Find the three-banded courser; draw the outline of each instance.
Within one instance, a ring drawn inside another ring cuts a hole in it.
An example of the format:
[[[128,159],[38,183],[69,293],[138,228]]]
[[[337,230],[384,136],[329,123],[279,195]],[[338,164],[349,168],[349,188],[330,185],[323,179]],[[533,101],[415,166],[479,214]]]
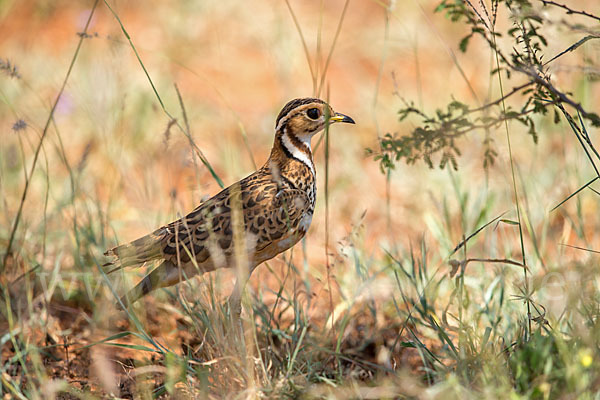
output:
[[[232,297],[239,304],[239,296],[246,279],[259,264],[290,248],[304,236],[311,224],[316,198],[316,177],[311,148],[311,138],[329,124],[337,122],[354,123],[352,118],[336,112],[324,101],[314,98],[303,98],[290,101],[283,107],[276,120],[275,139],[269,158],[260,169],[201,204],[188,215],[130,243],[118,246],[107,251],[105,255],[115,256],[114,260],[106,265],[114,265],[112,271],[125,267],[136,266],[152,260],[162,260],[161,264],[139,282],[122,300],[125,305],[132,303],[155,289],[170,286],[197,274],[224,267],[237,267],[241,259],[246,269],[245,278],[238,278]]]

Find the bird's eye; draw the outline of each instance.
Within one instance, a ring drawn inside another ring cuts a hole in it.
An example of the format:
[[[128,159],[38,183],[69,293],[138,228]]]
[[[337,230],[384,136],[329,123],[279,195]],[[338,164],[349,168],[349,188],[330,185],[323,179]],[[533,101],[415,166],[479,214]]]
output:
[[[320,112],[318,108],[312,108],[307,111],[307,116],[311,119],[315,120],[319,118],[320,116]]]

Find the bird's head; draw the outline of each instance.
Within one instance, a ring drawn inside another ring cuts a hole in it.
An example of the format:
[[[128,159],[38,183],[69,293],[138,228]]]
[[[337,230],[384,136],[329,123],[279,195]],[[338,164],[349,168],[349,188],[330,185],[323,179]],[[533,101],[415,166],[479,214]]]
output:
[[[284,129],[289,135],[294,136],[304,143],[309,144],[312,136],[324,129],[327,124],[331,124],[336,122],[355,123],[353,119],[341,113],[336,113],[325,101],[315,98],[302,98],[292,100],[285,105],[279,114],[276,121],[276,131],[283,133]]]

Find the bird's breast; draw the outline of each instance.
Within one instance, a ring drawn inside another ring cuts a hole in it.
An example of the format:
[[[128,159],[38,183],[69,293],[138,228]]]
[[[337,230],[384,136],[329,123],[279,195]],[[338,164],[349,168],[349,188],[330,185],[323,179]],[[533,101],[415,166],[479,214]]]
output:
[[[278,252],[282,252],[290,248],[294,245],[300,240],[304,237],[310,226],[312,219],[312,211],[305,213],[301,218],[297,226],[292,233],[286,239],[280,240],[277,244]]]

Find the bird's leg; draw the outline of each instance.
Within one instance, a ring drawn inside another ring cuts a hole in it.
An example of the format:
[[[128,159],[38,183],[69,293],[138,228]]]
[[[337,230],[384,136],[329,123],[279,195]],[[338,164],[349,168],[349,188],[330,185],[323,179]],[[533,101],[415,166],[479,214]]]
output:
[[[228,300],[231,316],[235,316],[238,320],[241,313],[241,301],[242,293],[246,283],[247,279],[241,279],[241,277],[237,277],[236,282],[233,289],[231,294]]]
[[[236,326],[243,343],[244,341],[244,332],[241,318],[242,304],[241,304],[243,292],[246,285],[252,272],[253,268],[251,267],[247,269],[242,268],[237,272],[236,282],[228,300],[231,320],[232,324]]]
[[[232,291],[229,297],[228,302],[230,307],[231,315],[239,319],[241,312],[241,302],[244,289],[247,283],[254,268],[250,266],[251,267],[245,270],[243,269],[237,273],[236,282]]]
[[[153,270],[140,281],[135,287],[128,291],[126,295],[122,296],[120,301],[126,308],[147,294],[159,288],[173,285],[179,282],[178,266],[169,261],[165,261]]]
[[[169,287],[179,283],[183,280],[189,279],[197,274],[197,269],[191,268],[182,269],[171,261],[165,261],[147,275],[132,289],[124,296],[121,297],[120,303],[116,303],[119,308],[122,303],[126,308],[147,294],[157,289],[165,287]]]
[[[229,319],[233,341],[232,344],[237,350],[238,354],[246,356],[246,346],[244,330],[241,317],[242,306],[241,305],[242,296],[245,285],[247,281],[247,273],[246,277],[242,276],[238,276],[232,292],[228,298],[229,310]]]

